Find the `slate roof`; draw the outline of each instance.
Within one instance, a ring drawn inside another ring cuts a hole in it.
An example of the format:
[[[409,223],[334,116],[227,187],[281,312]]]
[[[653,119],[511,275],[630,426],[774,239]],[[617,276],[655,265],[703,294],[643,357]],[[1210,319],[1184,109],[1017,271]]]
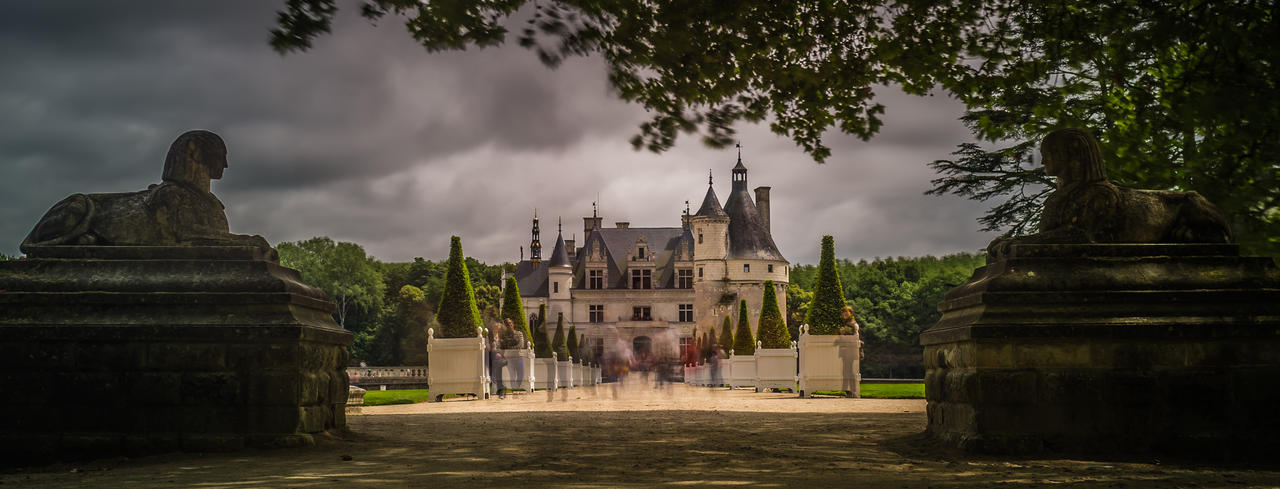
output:
[[[586,287],[584,266],[593,242],[601,243],[601,250],[606,256],[608,282],[605,288],[627,288],[629,276],[623,276],[622,271],[626,269],[627,256],[631,251],[640,236],[644,236],[649,248],[648,252],[655,254],[655,276],[652,281],[655,288],[673,288],[675,274],[673,264],[674,256],[685,230],[679,227],[669,228],[602,228],[592,232],[585,241],[582,250],[577,256],[578,262],[575,267],[575,286],[582,288]]]
[[[535,268],[533,262],[527,260],[523,260],[518,263],[515,273],[519,290],[522,297],[548,297],[548,275],[547,271],[549,267],[546,263],[541,263]]]
[[[553,267],[571,267],[572,263],[570,262],[566,248],[566,246],[561,233],[558,233],[557,239],[551,257],[549,265]]]
[[[769,231],[763,224],[758,210],[747,189],[747,184],[744,180],[733,183],[733,189],[725,205],[725,211],[730,219],[728,231],[729,237],[728,258],[739,259],[761,259],[785,261],[773,240]],[[745,171],[740,159],[735,170],[741,168]]]
[[[725,217],[728,216],[721,206],[712,186],[710,186],[698,211],[695,215],[700,216]]]

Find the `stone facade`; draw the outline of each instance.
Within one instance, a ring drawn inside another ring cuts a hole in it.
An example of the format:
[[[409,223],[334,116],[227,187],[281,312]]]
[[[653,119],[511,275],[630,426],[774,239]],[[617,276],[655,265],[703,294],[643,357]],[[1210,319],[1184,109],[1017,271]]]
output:
[[[542,304],[547,305],[548,325],[555,325],[557,316],[563,314],[567,327],[574,324],[580,333],[585,333],[598,354],[621,345],[638,349],[651,344],[655,354],[679,355],[679,341],[689,341],[696,326],[699,336],[714,327],[718,335],[724,316],[737,324],[738,300],[745,299],[752,314],[751,325],[756,328],[766,279],[774,281],[781,308],[784,312],[790,265],[773,244],[768,215],[769,187],[756,188],[757,205],[747,190],[747,171],[740,159],[733,171],[733,188],[723,207],[710,184],[701,208],[695,213],[684,212],[679,228],[637,228],[620,221],[612,228],[605,228],[599,215],[584,218],[584,238],[579,247],[560,232],[550,258],[542,260],[536,216],[534,220],[533,256],[520,262],[515,274],[526,310],[532,313]]]

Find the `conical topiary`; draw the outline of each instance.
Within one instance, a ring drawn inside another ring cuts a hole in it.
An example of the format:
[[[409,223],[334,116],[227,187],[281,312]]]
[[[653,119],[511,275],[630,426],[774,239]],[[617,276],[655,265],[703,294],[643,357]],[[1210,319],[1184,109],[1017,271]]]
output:
[[[700,342],[700,346],[701,350],[700,352],[702,363],[706,363],[710,360],[713,342],[710,339],[708,333],[704,332]]]
[[[590,347],[585,337],[585,333],[579,335],[579,340],[577,344],[577,356],[574,358],[578,358],[584,361],[583,363],[585,364],[585,358],[582,358],[591,355]]]
[[[715,349],[718,345],[718,341],[716,335],[715,329],[711,328],[709,332],[709,336],[707,346],[708,353],[707,354],[707,358],[709,359],[716,354]]]
[[[517,282],[514,276],[508,276],[506,281],[501,316],[504,320],[509,319],[514,323],[517,332],[522,333],[526,342],[534,341],[534,337],[531,332],[527,317],[521,300]],[[512,346],[518,348],[523,348],[527,345],[522,344]]]
[[[753,355],[755,350],[755,340],[752,334],[749,321],[747,304],[745,300],[740,301],[738,326],[734,336],[734,355]]]
[[[764,282],[763,304],[757,330],[758,335],[762,348],[789,348],[791,341],[790,334],[784,322],[777,302],[776,293],[772,280]]]
[[[536,358],[552,358],[552,344],[547,334],[546,319],[546,309],[545,304],[540,304],[537,318],[537,323],[535,327],[534,350]]]
[[[458,236],[452,236],[451,245],[444,286],[436,318],[441,327],[438,336],[444,338],[457,338],[478,336],[483,323],[475,301],[474,291],[471,285],[462,250],[461,241]]]
[[[566,346],[565,337],[565,333],[563,325],[563,315],[559,315],[555,332],[551,345],[557,356],[557,361],[569,361],[569,355]]]
[[[567,347],[568,354],[575,359],[580,359],[579,344],[575,325],[571,325],[568,332]]]
[[[725,355],[728,355],[730,351],[734,349],[734,337],[733,335],[731,321],[729,317],[725,316],[723,321],[721,333],[719,339],[719,343]]]
[[[821,254],[813,294],[804,322],[809,325],[809,333],[817,335],[831,335],[838,334],[839,330],[846,322],[842,317],[842,311],[845,306],[843,290],[835,263],[832,236],[823,236],[821,244]]]

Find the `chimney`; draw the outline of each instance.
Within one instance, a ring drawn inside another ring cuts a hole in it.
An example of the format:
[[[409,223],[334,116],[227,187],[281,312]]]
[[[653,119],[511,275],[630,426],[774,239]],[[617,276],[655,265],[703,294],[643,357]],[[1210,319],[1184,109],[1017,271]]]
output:
[[[576,250],[575,245],[576,239],[565,240],[566,249],[570,259],[573,259],[576,255]]]
[[[625,229],[629,228],[629,221],[617,221],[615,226],[619,229]]]
[[[584,217],[584,238],[589,235],[594,229],[601,229],[602,217]]]
[[[766,186],[762,186],[755,189],[756,199],[756,205],[760,219],[765,230],[771,234],[770,219],[770,187]]]

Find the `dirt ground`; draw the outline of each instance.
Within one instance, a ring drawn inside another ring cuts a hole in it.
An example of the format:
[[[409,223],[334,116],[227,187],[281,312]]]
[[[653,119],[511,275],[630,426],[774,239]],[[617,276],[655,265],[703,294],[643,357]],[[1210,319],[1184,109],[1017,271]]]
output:
[[[791,394],[717,390],[679,385],[663,392],[637,383],[614,391],[613,386],[577,388],[548,396],[542,392],[485,401],[458,399],[441,403],[367,407],[349,417],[350,434],[320,438],[315,447],[208,454],[180,454],[3,470],[0,481],[4,487],[78,487],[139,489],[157,487],[239,488],[266,487],[310,488],[483,487],[679,487],[688,486],[929,488],[934,487],[1032,487],[1199,488],[1280,487],[1280,470],[1162,463],[1158,459],[1123,462],[1060,458],[1027,458],[971,456],[934,446],[921,435],[925,426],[924,401],[828,398],[800,399]]]

